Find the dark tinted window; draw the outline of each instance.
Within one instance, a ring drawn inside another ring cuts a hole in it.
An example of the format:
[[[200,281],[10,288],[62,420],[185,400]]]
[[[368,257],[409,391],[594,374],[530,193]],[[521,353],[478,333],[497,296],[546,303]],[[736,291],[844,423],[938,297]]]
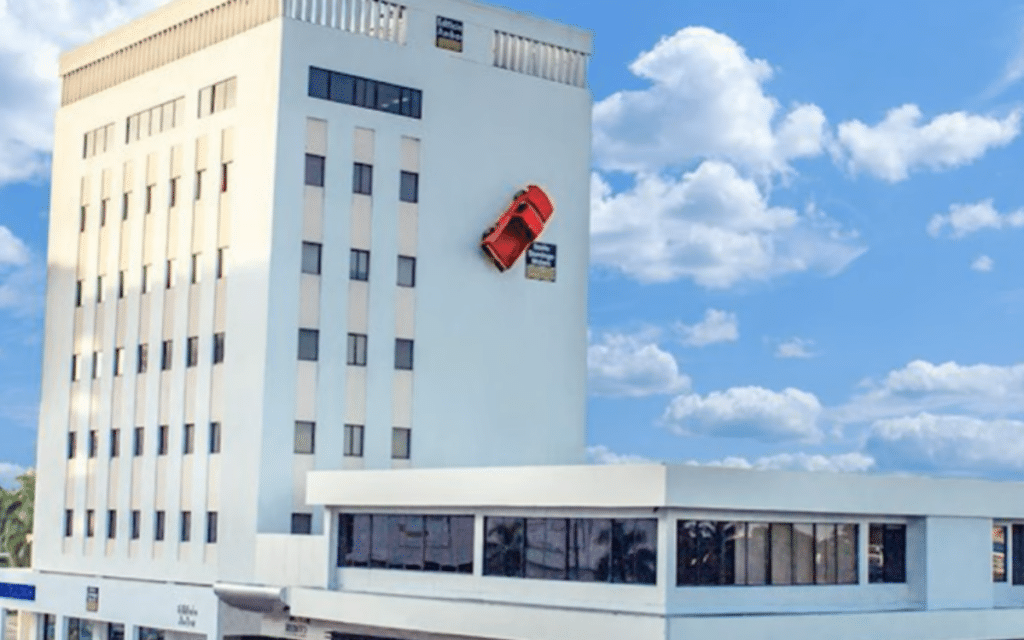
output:
[[[308,96],[324,99],[329,99],[328,87],[329,83],[330,72],[320,69],[311,66],[309,71]]]
[[[905,561],[906,549],[906,526],[889,524],[871,524],[869,530],[869,543],[868,547],[869,563],[869,582],[876,583],[902,583],[906,581]]]
[[[311,186],[315,186],[324,187],[325,157],[311,154],[305,154],[305,184]]]
[[[522,518],[500,517],[490,517],[485,519],[485,540],[484,575],[490,575],[520,577],[524,575],[525,561],[524,557],[526,520]]]
[[[402,88],[397,86],[385,83],[378,83],[377,94],[377,109],[385,112],[399,114],[401,110],[401,102]]]
[[[336,73],[332,73],[330,87],[330,100],[347,104],[353,104],[355,92],[355,78],[344,74]]]
[[[418,173],[400,171],[400,201],[412,203],[418,202]]]
[[[420,570],[424,569],[424,516],[412,515],[388,515],[388,567],[397,569]]]
[[[310,66],[309,75],[308,96],[341,103],[416,118],[421,118],[422,91],[416,89],[399,86],[384,82],[326,70]]]

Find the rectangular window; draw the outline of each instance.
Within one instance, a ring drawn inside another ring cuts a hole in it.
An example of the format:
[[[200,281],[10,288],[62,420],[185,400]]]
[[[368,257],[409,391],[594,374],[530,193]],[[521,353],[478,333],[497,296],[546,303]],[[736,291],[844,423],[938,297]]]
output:
[[[90,430],[88,438],[88,458],[94,458],[97,456],[98,444],[98,434],[96,430]]]
[[[161,370],[171,370],[173,351],[173,340],[165,340],[162,342],[161,359]]]
[[[73,510],[69,509],[65,510],[64,537],[70,537],[73,535],[74,525],[74,521]]]
[[[126,192],[122,194],[122,207],[121,216],[122,220],[127,220],[129,212],[130,204],[130,192]]]
[[[116,533],[117,517],[116,510],[110,509],[107,513],[107,539],[112,539],[116,538]]]
[[[294,534],[307,535],[311,534],[312,528],[312,514],[306,513],[291,513],[291,533]]]
[[[218,539],[218,512],[207,512],[206,541],[208,543],[216,543]]]
[[[323,187],[325,174],[325,157],[307,153],[305,156],[305,185],[312,186]]]
[[[1016,585],[1020,585],[1024,584],[1024,525],[1018,524],[1013,524],[1011,528],[1012,565],[1011,568],[1012,584]]]
[[[141,293],[145,294],[149,292],[149,265],[143,265],[141,271]]]
[[[160,425],[158,429],[158,434],[157,455],[166,455],[168,452],[168,444],[169,430],[167,425]]]
[[[149,215],[152,211],[153,198],[155,185],[150,184],[146,186],[145,199],[145,213]]]
[[[120,376],[124,374],[125,351],[124,347],[115,347],[114,366],[114,376]]]
[[[224,361],[225,353],[225,332],[218,332],[213,335],[213,347],[212,360],[213,364],[219,364]]]
[[[141,374],[146,372],[148,368],[148,344],[139,344],[137,350],[137,373]]]
[[[86,537],[90,538],[94,537],[95,533],[95,511],[92,509],[86,509],[86,519],[85,523]]]
[[[318,342],[319,334],[318,330],[312,329],[299,329],[298,352],[298,360],[315,361],[318,359]]]
[[[140,538],[141,534],[141,513],[138,509],[131,512],[131,528],[130,535],[131,539],[136,540]]]
[[[102,303],[104,300],[104,296],[103,275],[97,277],[96,298],[97,303]]]
[[[307,421],[296,421],[294,435],[294,453],[299,454],[313,454],[315,451],[315,423]]]
[[[357,366],[366,366],[367,354],[367,336],[363,334],[348,333],[347,358],[347,364]]]
[[[318,275],[321,273],[321,259],[322,245],[318,243],[304,242],[302,244],[301,269],[303,273]]]
[[[156,541],[160,541],[164,540],[165,534],[165,511],[159,510],[155,512],[154,534],[154,538]]]
[[[195,367],[198,363],[199,342],[197,336],[191,336],[187,338],[186,359],[186,367]]]
[[[190,541],[192,524],[191,521],[191,511],[182,511],[181,514],[180,525],[181,523],[180,538],[181,542],[186,542]]]
[[[221,422],[210,422],[209,441],[209,453],[214,454],[220,453],[221,447]]]
[[[416,257],[398,255],[397,274],[397,286],[415,287],[416,262]]]
[[[80,232],[84,232],[86,228],[87,216],[87,206],[83,205],[80,208],[80,223],[79,228]]]
[[[344,456],[363,457],[363,449],[364,425],[345,424],[344,429]]]
[[[395,85],[381,81],[344,74],[314,67],[309,67],[308,95],[312,97],[413,118],[421,118],[422,90]]]
[[[174,208],[177,203],[177,192],[178,182],[179,178],[175,177],[170,179],[169,184],[169,208]]]
[[[169,289],[175,286],[175,261],[171,259],[166,260],[165,279],[165,288]]]
[[[411,456],[411,429],[406,428],[394,427],[392,431],[392,459],[409,459]]]
[[[1007,582],[1007,526],[992,526],[992,576],[993,582]]]
[[[118,298],[123,299],[125,295],[125,281],[126,273],[124,270],[120,270],[118,276]]]
[[[868,554],[870,583],[906,583],[906,525],[882,524],[871,523],[869,529]]]
[[[76,432],[68,432],[67,447],[67,458],[72,459],[76,456]]]
[[[194,424],[185,424],[183,434],[183,454],[187,455],[194,453],[195,437],[195,431]]]
[[[71,364],[71,380],[75,381],[79,380],[80,376],[80,361],[81,359],[79,354],[73,354]]]
[[[120,447],[119,428],[112,428],[110,431],[110,457],[112,458],[119,457]]]
[[[395,368],[401,370],[413,370],[413,340],[398,338],[395,344]]]
[[[200,254],[195,253],[191,255],[190,276],[190,280],[191,284],[198,284],[200,281],[201,272],[200,271]]]
[[[230,172],[229,167],[230,163],[222,163],[221,168],[221,192],[223,193],[227,192],[229,184],[229,174]]]
[[[203,180],[204,170],[197,170],[195,176],[195,183],[194,200],[199,201],[202,196],[202,186]]]
[[[76,283],[75,304],[76,307],[82,307],[83,291],[83,281],[79,279]]]
[[[223,278],[225,273],[225,257],[226,248],[218,248],[217,251],[216,278],[219,279]]]
[[[109,198],[103,198],[100,203],[100,223],[101,227],[106,225],[107,212],[109,204]]]
[[[474,516],[449,515],[357,514],[339,514],[337,566],[378,567],[382,568],[471,574],[473,570],[473,548]]]
[[[144,437],[144,427],[135,427],[133,434],[133,456],[137,457],[143,455]]]
[[[361,163],[354,163],[353,180],[353,193],[368,195],[372,195],[372,165]]]
[[[350,280],[368,281],[369,268],[369,251],[356,249],[350,249]]]
[[[94,351],[92,355],[92,365],[91,376],[94,380],[100,377],[102,365],[102,353],[100,352]]]
[[[414,203],[418,202],[418,173],[404,171],[400,171],[400,201],[410,203]]]

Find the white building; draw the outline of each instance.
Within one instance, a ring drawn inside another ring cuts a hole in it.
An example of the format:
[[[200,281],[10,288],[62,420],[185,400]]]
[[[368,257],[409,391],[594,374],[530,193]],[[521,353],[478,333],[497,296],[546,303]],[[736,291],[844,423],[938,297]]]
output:
[[[313,640],[487,638],[508,640],[828,637],[941,640],[1024,638],[1024,484],[778,473],[663,466],[584,467],[590,112],[586,75],[591,36],[581,31],[461,0],[417,0],[409,6],[377,0],[180,0],[62,57],[63,94],[55,133],[45,346],[33,570],[0,570],[0,625],[4,640],[210,640],[261,636]],[[520,188],[541,185],[556,207],[534,253],[501,274],[477,245]]]

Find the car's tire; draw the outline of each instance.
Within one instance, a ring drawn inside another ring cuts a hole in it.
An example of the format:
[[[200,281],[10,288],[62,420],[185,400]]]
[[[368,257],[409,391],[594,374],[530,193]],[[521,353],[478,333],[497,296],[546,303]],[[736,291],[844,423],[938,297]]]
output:
[[[526,190],[520,190],[515,193],[515,194],[512,199],[513,202],[523,195],[526,194]]]

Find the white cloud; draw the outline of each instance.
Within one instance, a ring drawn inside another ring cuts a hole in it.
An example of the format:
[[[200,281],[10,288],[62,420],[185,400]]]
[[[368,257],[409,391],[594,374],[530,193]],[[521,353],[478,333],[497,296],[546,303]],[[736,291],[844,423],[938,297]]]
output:
[[[650,395],[675,393],[688,389],[690,384],[689,377],[679,372],[677,362],[671,354],[659,348],[653,336],[645,333],[630,335],[618,333],[605,333],[600,340],[588,346],[588,382],[589,392],[594,395],[620,397],[641,397]]]
[[[741,177],[732,165],[713,160],[704,162],[677,181],[657,175],[638,175],[632,189],[616,195],[597,173],[592,178],[591,203],[591,255],[594,263],[612,267],[641,282],[666,282],[687,278],[706,288],[727,288],[745,280],[765,280],[781,274],[813,270],[831,274],[839,272],[864,251],[852,236],[811,206],[803,215],[792,209],[770,206],[754,181]]]
[[[28,260],[29,253],[25,244],[10,231],[7,227],[0,225],[0,268],[4,265],[24,265]]]
[[[834,152],[839,157],[844,158],[848,169],[854,173],[863,171],[889,182],[896,182],[907,179],[911,171],[926,169],[936,171],[953,168],[973,162],[991,148],[1006,145],[1020,133],[1021,112],[1017,109],[1003,119],[959,112],[938,115],[926,124],[919,124],[923,114],[916,105],[906,104],[889,111],[880,123],[871,127],[858,120],[840,123],[837,128],[837,147]]]
[[[803,359],[812,358],[815,354],[809,350],[815,345],[813,340],[798,338],[800,337],[794,337],[778,344],[775,353],[775,357],[786,359]]]
[[[588,461],[593,464],[641,464],[655,462],[651,459],[643,456],[631,454],[620,454],[613,451],[604,445],[589,446],[586,450]]]
[[[651,50],[641,54],[630,66],[631,73],[652,82],[649,88],[636,91],[619,91],[594,106],[594,158],[602,169],[646,173],[701,157],[727,160],[761,174],[788,171],[788,159],[821,154],[827,119],[816,105],[797,105],[782,117],[777,126],[772,126],[780,112],[778,101],[764,93],[763,86],[773,75],[768,62],[750,58],[739,44],[727,36],[704,27],[687,27],[660,41]]]
[[[8,0],[0,4],[0,86],[4,87],[0,95],[0,184],[41,176],[48,170],[49,154],[52,147],[53,117],[59,101],[58,53],[83,43],[141,13],[163,3],[158,0],[120,0],[113,2],[94,0]]]
[[[822,435],[817,423],[823,408],[813,394],[792,387],[778,392],[755,386],[747,386],[713,392],[703,397],[697,394],[680,395],[672,400],[663,415],[663,420],[675,433],[727,437],[743,437],[768,442],[795,440],[814,442],[820,440]]]
[[[1004,472],[1024,470],[1024,422],[1008,419],[986,420],[968,416],[922,414],[878,421],[872,425],[866,445],[867,452],[875,457],[880,468],[913,471],[934,471],[994,475]]]
[[[980,255],[971,265],[971,269],[980,272],[990,272],[994,267],[994,261],[988,255]]]
[[[949,226],[949,236],[958,239],[982,229],[990,229],[1017,228],[1024,227],[1024,208],[1005,214],[1001,214],[994,208],[992,198],[975,203],[950,205],[949,214],[936,214],[930,220],[927,226],[927,232],[933,237],[939,237],[945,228]]]
[[[8,489],[12,489],[17,485],[16,478],[24,473],[26,469],[18,465],[12,463],[0,461],[0,487]]]
[[[0,225],[0,310],[9,309],[20,315],[34,315],[42,310],[45,267],[40,259],[34,257],[23,241],[17,237],[6,227]]]
[[[737,317],[735,313],[712,309],[707,309],[703,320],[693,325],[686,325],[678,322],[674,328],[680,336],[682,343],[688,346],[701,347],[720,342],[736,342],[739,337]]]
[[[829,455],[798,453],[785,453],[761,457],[751,461],[743,457],[730,456],[719,460],[706,462],[688,461],[687,464],[718,467],[764,470],[782,470],[824,472],[864,472],[870,470],[875,464],[875,460],[870,456],[860,452],[851,452],[840,454]]]
[[[983,97],[987,99],[991,99],[1006,89],[1019,81],[1024,75],[1024,30],[1022,30],[1017,49],[1013,56],[1008,60],[1001,76],[990,88],[983,93]]]

